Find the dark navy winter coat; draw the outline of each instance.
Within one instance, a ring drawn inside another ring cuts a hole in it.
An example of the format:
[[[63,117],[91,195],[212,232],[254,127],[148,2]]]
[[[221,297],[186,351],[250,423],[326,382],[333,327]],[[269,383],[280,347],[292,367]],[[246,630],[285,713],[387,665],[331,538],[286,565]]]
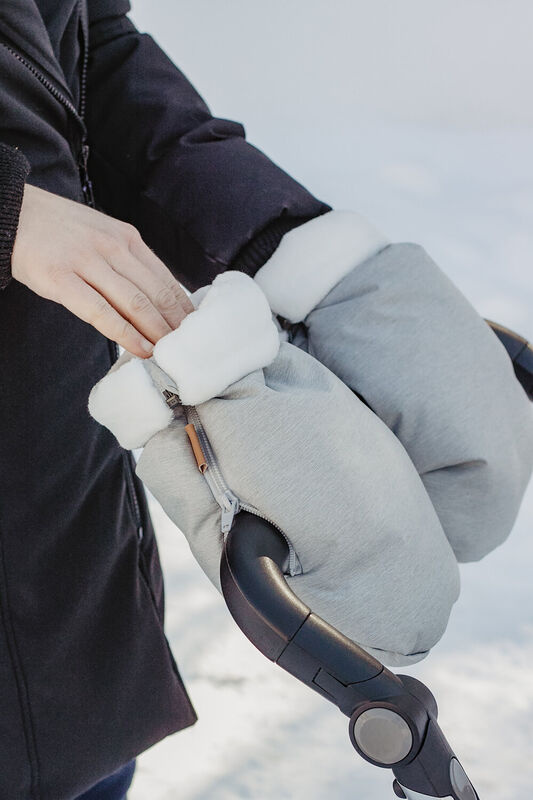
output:
[[[0,800],[69,800],[165,736],[195,723],[196,716],[163,633],[163,580],[144,491],[132,468],[132,457],[86,410],[90,389],[106,373],[117,354],[116,345],[58,303],[42,298],[12,278],[0,296]],[[137,225],[144,239],[191,291],[231,266],[254,274],[276,246],[283,231],[330,210],[246,140],[242,124],[214,117],[193,87],[148,35],[140,34],[128,18],[128,0],[11,0],[0,3],[0,143],[21,153],[31,165],[28,182],[80,202],[91,201],[91,178],[97,205],[107,213]],[[8,204],[0,205],[0,225],[9,226]]]

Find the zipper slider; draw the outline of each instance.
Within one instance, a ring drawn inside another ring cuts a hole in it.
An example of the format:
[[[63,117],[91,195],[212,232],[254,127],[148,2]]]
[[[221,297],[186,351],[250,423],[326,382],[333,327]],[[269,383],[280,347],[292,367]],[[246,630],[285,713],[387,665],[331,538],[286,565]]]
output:
[[[88,168],[89,146],[85,140],[82,144],[79,159],[79,166],[82,184],[82,189],[85,201],[86,204],[95,209],[95,204],[92,183],[89,177]]]
[[[221,530],[223,534],[227,534],[231,529],[235,515],[239,510],[239,500],[229,489],[224,492],[223,496],[227,501],[230,508],[223,508],[221,515]]]
[[[175,393],[169,390],[163,389],[163,395],[168,406],[172,411],[177,406],[181,404],[179,396]]]
[[[153,356],[144,360],[143,365],[149,374],[152,381],[163,396],[169,408],[173,410],[179,405],[181,405],[181,400],[178,393],[178,389],[174,382],[169,377],[156,363]]]

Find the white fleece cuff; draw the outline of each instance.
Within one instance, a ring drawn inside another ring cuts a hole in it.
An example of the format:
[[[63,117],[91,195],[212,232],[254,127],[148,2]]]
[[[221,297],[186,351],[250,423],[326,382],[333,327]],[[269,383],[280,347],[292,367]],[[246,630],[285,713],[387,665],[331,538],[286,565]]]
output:
[[[293,323],[303,321],[308,314],[347,273],[388,245],[391,241],[355,211],[344,210],[332,210],[285,233],[273,254],[255,275],[255,280],[263,290],[273,311]]]
[[[93,418],[106,427],[113,433],[122,447],[126,449],[133,449],[141,447],[157,432],[167,427],[173,416],[162,395],[156,388],[141,359],[128,354],[129,359],[119,366],[115,365],[91,390],[88,401],[88,409]]]
[[[154,347],[153,358],[159,366],[176,383],[182,403],[186,405],[196,405],[222,393],[228,386],[253,371],[271,363],[277,355],[280,343],[278,334],[267,299],[255,281],[244,273],[237,271],[227,271],[217,276],[210,286],[201,288],[190,297],[194,305],[198,303],[196,310],[187,315],[178,328],[160,339]]]
[[[266,298],[253,279],[241,272],[229,271],[216,277],[212,284],[197,290],[190,298],[197,309],[186,316],[178,328],[160,339],[155,345],[151,359],[139,359],[126,351],[91,391],[88,402],[89,413],[114,434],[122,447],[132,449],[143,447],[154,434],[168,426],[174,416],[161,393],[162,388],[176,389],[184,405],[196,405],[222,393],[228,386],[253,371],[271,363],[278,353],[280,337]]]

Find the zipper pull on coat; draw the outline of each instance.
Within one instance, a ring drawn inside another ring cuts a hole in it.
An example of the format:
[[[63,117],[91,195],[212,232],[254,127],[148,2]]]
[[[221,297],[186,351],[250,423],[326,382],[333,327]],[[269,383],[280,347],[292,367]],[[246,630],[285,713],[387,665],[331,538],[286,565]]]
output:
[[[83,193],[85,204],[95,209],[95,203],[92,184],[89,176],[88,169],[89,146],[85,140],[82,144],[78,162]]]

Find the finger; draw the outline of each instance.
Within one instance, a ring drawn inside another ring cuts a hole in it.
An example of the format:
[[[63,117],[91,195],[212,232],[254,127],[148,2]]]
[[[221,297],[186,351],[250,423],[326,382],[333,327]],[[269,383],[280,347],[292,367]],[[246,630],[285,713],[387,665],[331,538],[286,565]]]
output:
[[[195,309],[187,294],[181,285],[166,266],[145,243],[140,236],[133,236],[130,240],[129,250],[141,262],[158,281],[157,285],[161,294],[161,299],[171,306],[162,307],[154,294],[150,295],[156,305],[161,311],[173,328],[177,327],[184,317]],[[169,291],[183,310],[182,317],[172,309],[172,301],[164,295]],[[153,293],[156,285],[151,289]]]
[[[141,284],[146,282],[147,271],[136,262],[131,266],[124,266],[124,257],[117,258],[117,263],[122,263],[127,276],[117,271],[106,260],[97,258],[86,265],[77,266],[75,271],[79,275],[100,294],[126,319],[140,332],[148,339],[155,344],[159,339],[171,332],[173,328],[152,302],[149,295],[137,284],[133,282],[140,271],[144,272],[144,281],[137,278]],[[129,256],[129,261],[134,261],[133,256]]]
[[[186,313],[186,314],[190,313],[195,310],[195,308],[193,304],[188,295],[184,292],[184,297],[182,303],[182,305]]]
[[[81,277],[74,272],[70,272],[61,278],[58,288],[56,301],[60,303],[82,320],[90,324],[106,337],[116,342],[129,352],[142,358],[150,356],[154,346],[128,320],[124,319],[110,303]]]

